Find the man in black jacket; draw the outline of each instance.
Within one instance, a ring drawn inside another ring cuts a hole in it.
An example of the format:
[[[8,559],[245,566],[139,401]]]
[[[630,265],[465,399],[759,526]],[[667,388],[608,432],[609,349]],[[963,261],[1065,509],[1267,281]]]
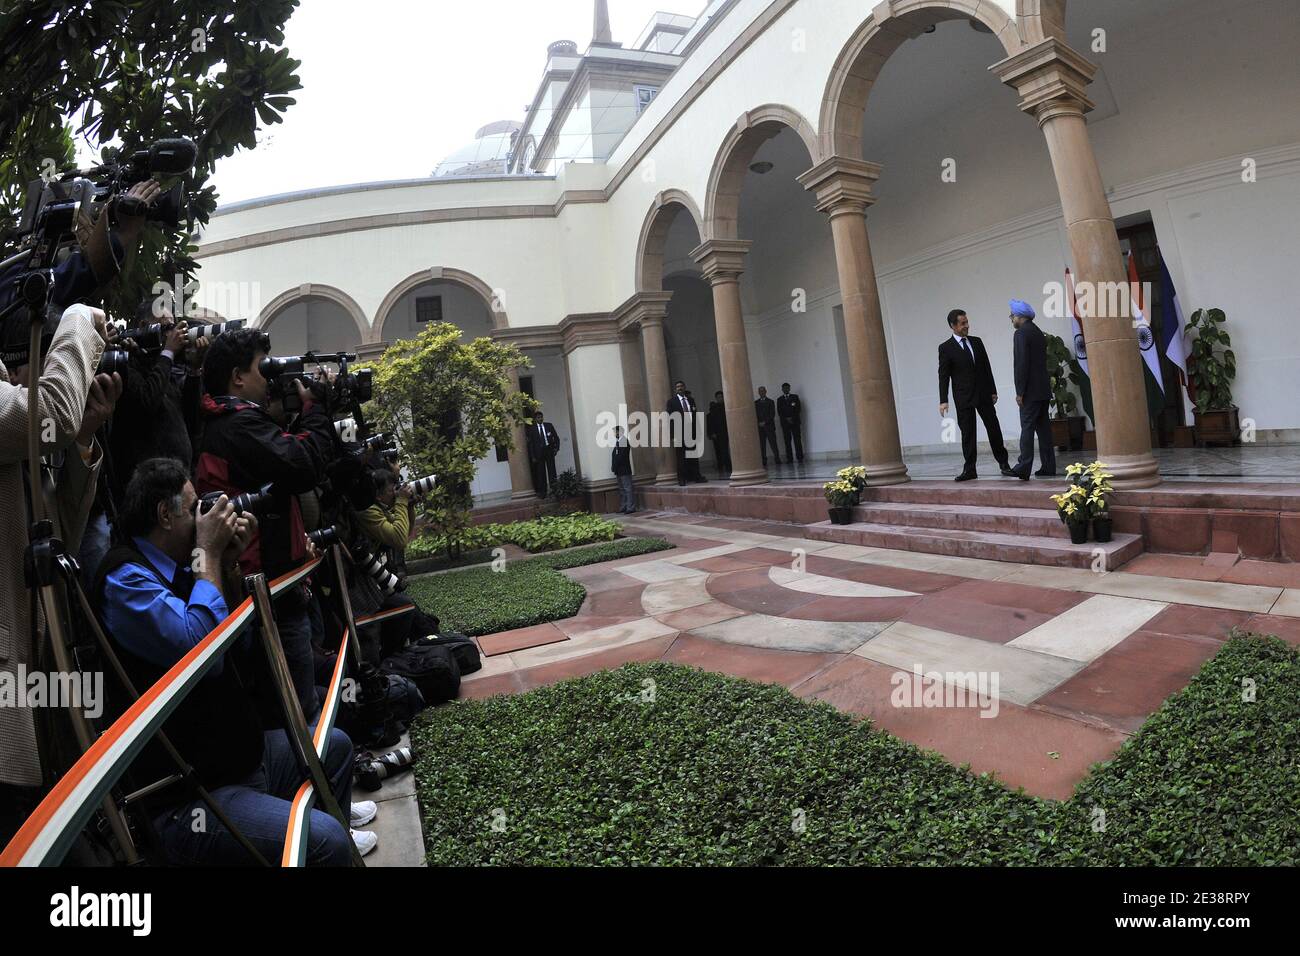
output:
[[[204,411],[207,416],[194,481],[198,493],[222,492],[232,496],[270,486],[271,503],[259,514],[260,532],[240,558],[246,575],[261,571],[271,580],[301,565],[309,555],[298,495],[313,489],[323,480],[326,465],[334,458],[335,428],[325,408],[299,380],[292,383],[302,407],[295,424],[284,430],[269,414],[270,385],[258,366],[270,349],[269,336],[262,330],[248,328],[224,332],[210,346],[204,364]],[[300,585],[282,592],[275,602],[275,616],[285,653],[306,720],[311,721],[317,711],[310,621],[307,610],[308,592]]]
[[[529,459],[535,491],[539,498],[545,498],[549,487],[556,482],[555,458],[560,448],[560,439],[553,425],[545,420],[542,411],[537,411],[534,415],[533,424],[526,428]]]
[[[723,391],[717,391],[706,415],[706,432],[713,445],[719,476],[724,478],[729,475],[732,469],[729,447],[729,438]]]
[[[803,463],[804,459],[801,428],[802,408],[800,397],[792,392],[789,382],[782,384],[782,394],[776,401],[777,414],[780,420],[783,440],[787,461]]]
[[[1052,441],[1049,408],[1051,393],[1046,356],[1046,336],[1034,323],[1035,311],[1023,300],[1013,299],[1010,303],[1010,318],[1015,328],[1014,341],[1014,362],[1017,402],[1020,407],[1021,431],[1019,460],[1012,471],[1021,480],[1029,480],[1034,454],[1034,440],[1037,435],[1041,467],[1035,474],[1040,477],[1052,477],[1056,474],[1055,451]]]
[[[776,411],[776,405],[767,395],[767,389],[761,385],[758,389],[759,398],[755,402],[756,413],[760,442],[760,448],[763,466],[767,467],[767,445],[771,446],[775,464],[780,465],[781,460],[777,445],[775,425]]]
[[[998,397],[990,362],[981,339],[969,335],[969,319],[964,310],[954,309],[948,314],[947,322],[952,334],[938,348],[938,368],[941,417],[946,417],[949,406],[949,386],[950,380],[964,458],[964,469],[954,480],[965,481],[976,478],[976,414],[983,420],[993,453],[1003,475],[1012,475],[995,407]]]
[[[630,514],[636,511],[633,473],[630,458],[630,446],[621,427],[616,425],[615,430],[616,441],[611,454],[611,470],[618,480],[620,491],[620,514]]]

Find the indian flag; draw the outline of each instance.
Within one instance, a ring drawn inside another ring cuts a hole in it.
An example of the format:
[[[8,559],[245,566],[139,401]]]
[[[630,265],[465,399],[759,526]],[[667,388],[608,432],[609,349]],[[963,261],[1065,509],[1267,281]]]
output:
[[[1065,271],[1066,291],[1066,309],[1070,320],[1073,351],[1077,368],[1073,369],[1081,375],[1079,385],[1084,411],[1089,419],[1095,421],[1093,414],[1093,407],[1088,366],[1086,342],[1078,311],[1075,286],[1071,271],[1067,266]]]
[[[1127,263],[1133,319],[1142,358],[1160,390],[1164,391],[1159,352],[1156,346],[1156,339],[1145,311],[1142,293],[1142,287],[1139,281],[1135,257],[1130,250]]]

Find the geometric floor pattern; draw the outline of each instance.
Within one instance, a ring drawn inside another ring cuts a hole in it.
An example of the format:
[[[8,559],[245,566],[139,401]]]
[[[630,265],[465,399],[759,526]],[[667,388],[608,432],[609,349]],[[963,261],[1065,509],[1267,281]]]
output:
[[[1195,578],[1197,565],[1162,562],[1140,571],[1097,572],[853,546],[803,539],[798,525],[675,513],[647,513],[619,519],[629,533],[665,536],[677,549],[563,572],[587,588],[587,600],[574,618],[479,638],[485,667],[462,681],[462,697],[514,693],[632,661],[663,659],[788,687],[798,696],[825,701],[843,711],[871,718],[879,728],[1039,796],[1065,800],[1095,762],[1108,758],[1170,694],[1184,686],[1234,628],[1272,633],[1300,645],[1300,586],[1295,575],[1262,585]]]

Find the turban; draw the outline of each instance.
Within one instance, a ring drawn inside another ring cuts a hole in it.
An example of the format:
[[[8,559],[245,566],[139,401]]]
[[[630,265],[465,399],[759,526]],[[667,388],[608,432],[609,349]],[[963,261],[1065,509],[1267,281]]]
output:
[[[1029,319],[1035,318],[1036,313],[1030,305],[1019,299],[1011,299],[1009,303],[1011,314]]]

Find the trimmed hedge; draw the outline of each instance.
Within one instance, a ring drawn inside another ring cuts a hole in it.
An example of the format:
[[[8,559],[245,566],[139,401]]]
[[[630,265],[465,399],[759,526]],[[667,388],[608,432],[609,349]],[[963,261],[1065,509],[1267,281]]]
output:
[[[586,594],[585,588],[564,576],[560,570],[671,548],[662,538],[629,538],[543,557],[507,562],[502,571],[493,571],[491,567],[479,567],[410,579],[406,594],[424,609],[438,617],[443,627],[475,636],[539,624],[570,617],[578,613]]]
[[[1059,803],[1009,791],[987,775],[977,776],[818,702],[803,702],[783,689],[664,663],[633,664],[515,696],[503,696],[424,711],[412,732],[427,858],[431,865],[523,864],[528,865],[736,864],[1027,865],[1295,864],[1300,861],[1300,788],[1293,757],[1300,749],[1300,655],[1276,638],[1234,637],[1185,689],[1172,697],[1110,763],[1097,766],[1070,801]],[[1256,681],[1257,701],[1241,702],[1243,676]],[[1104,832],[1093,830],[1094,806],[1106,810]]]
[[[457,541],[464,550],[488,548],[507,543],[514,544],[532,553],[543,552],[603,541],[613,541],[621,529],[618,523],[587,512],[576,512],[571,514],[544,516],[533,519],[502,524],[496,523],[469,527],[458,533]],[[444,537],[425,534],[412,541],[407,548],[407,559],[428,557],[446,553],[447,541]]]

